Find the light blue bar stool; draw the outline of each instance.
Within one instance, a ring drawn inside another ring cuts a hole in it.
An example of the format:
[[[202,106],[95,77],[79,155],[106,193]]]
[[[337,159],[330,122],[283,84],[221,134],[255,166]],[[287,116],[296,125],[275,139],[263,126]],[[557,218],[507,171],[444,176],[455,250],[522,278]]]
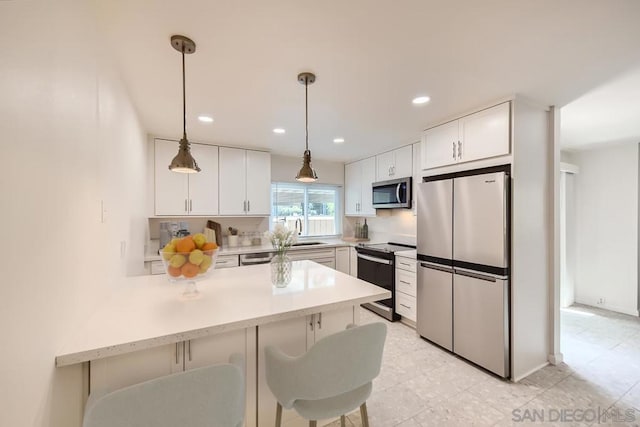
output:
[[[83,427],[239,427],[243,424],[245,409],[244,357],[236,354],[231,356],[230,363],[210,366],[170,375],[134,385],[102,395],[92,393],[86,405]]]
[[[278,402],[276,410],[276,427],[281,427],[282,408],[293,409],[309,422],[309,427],[316,427],[317,420],[341,416],[341,426],[345,427],[345,414],[360,407],[363,426],[369,427],[366,402],[372,391],[372,380],[379,375],[386,333],[386,325],[382,323],[373,323],[360,326],[351,325],[345,330],[326,337],[317,342],[307,353],[298,357],[288,356],[275,347],[269,346],[265,347],[266,377],[267,383]]]

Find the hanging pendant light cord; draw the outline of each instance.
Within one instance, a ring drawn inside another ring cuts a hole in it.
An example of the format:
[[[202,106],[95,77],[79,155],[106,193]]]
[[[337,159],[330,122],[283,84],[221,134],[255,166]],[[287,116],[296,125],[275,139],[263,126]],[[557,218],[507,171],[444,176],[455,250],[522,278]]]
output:
[[[308,78],[305,78],[305,118],[306,138],[306,150],[304,151],[308,151]]]
[[[186,134],[186,96],[185,73],[185,52],[184,50],[185,48],[183,43],[181,50],[182,52],[182,74],[183,80],[182,78],[183,88],[183,137],[185,140],[187,139]]]

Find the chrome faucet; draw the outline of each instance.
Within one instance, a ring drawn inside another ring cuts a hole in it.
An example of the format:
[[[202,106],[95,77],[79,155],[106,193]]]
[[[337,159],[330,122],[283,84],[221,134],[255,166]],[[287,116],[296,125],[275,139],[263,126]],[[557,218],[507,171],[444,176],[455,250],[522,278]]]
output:
[[[297,218],[295,222],[295,229],[298,230],[298,222],[300,226],[298,233],[298,235],[301,235],[302,231],[303,231],[302,226],[302,220],[299,218]]]

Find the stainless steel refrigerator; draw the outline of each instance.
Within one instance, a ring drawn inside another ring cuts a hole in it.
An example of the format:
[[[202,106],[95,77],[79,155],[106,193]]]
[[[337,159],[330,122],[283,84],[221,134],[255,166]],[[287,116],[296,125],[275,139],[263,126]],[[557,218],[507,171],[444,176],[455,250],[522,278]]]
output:
[[[509,377],[509,239],[509,173],[505,166],[473,174],[468,172],[429,178],[417,186],[417,250],[418,254],[417,329],[421,336],[502,377]]]

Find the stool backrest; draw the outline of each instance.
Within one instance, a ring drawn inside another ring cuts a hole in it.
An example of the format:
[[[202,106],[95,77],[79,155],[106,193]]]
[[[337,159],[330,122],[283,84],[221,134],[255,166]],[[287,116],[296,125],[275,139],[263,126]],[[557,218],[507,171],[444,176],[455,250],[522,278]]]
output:
[[[332,397],[354,390],[372,381],[379,374],[386,335],[386,325],[382,323],[373,323],[347,329],[321,339],[303,355],[299,357],[288,357],[274,347],[265,347],[266,373],[267,383],[285,409],[290,408],[294,401],[299,399],[316,400]]]
[[[224,364],[196,369],[159,378],[112,392],[101,397],[91,404],[87,404],[83,427],[238,427],[243,423],[245,408],[245,390],[243,370],[236,365]]]

